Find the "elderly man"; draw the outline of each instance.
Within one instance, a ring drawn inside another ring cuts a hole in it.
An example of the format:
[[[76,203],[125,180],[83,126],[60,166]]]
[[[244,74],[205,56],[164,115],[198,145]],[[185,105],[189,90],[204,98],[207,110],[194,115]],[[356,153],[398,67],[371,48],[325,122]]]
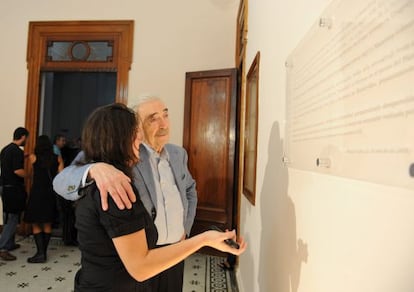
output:
[[[140,99],[135,108],[141,121],[144,133],[144,143],[140,145],[140,161],[134,168],[134,183],[145,207],[153,219],[158,231],[158,246],[171,244],[179,241],[189,235],[194,221],[197,202],[196,184],[187,167],[187,153],[183,148],[169,143],[169,124],[168,110],[163,101],[156,97],[146,97]],[[68,200],[76,200],[78,188],[87,184],[89,180],[94,180],[100,190],[103,210],[107,209],[107,196],[108,192],[120,209],[125,207],[130,208],[132,203],[136,199],[131,187],[129,178],[120,171],[110,165],[102,163],[96,163],[88,166],[76,166],[72,164],[57,176],[54,180],[54,190]],[[184,263],[183,262],[165,271],[157,277],[165,277],[166,287],[160,287],[158,291],[168,291],[181,292],[184,267]],[[82,159],[78,156],[75,160]]]

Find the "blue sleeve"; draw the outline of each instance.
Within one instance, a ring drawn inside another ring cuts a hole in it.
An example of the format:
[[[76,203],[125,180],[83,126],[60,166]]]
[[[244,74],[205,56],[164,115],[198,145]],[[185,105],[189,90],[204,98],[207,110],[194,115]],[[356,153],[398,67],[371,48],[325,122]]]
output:
[[[76,157],[70,166],[66,167],[60,173],[56,175],[53,181],[53,187],[56,193],[63,197],[64,199],[74,201],[79,199],[78,191],[81,186],[82,179],[85,173],[89,168],[91,164],[79,166],[80,165],[76,165],[76,161],[81,161],[83,157],[83,152],[80,152]]]

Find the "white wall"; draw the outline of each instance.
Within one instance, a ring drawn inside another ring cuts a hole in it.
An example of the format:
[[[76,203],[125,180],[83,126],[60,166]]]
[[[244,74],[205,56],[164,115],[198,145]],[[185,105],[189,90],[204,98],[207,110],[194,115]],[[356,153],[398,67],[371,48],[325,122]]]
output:
[[[343,178],[285,168],[281,162],[284,134],[286,79],[284,61],[329,4],[330,0],[250,1],[249,6],[247,60],[247,70],[257,51],[261,51],[259,97],[259,121],[257,187],[256,207],[254,207],[243,197],[241,207],[241,228],[249,244],[249,250],[241,256],[238,274],[239,285],[242,292],[351,292],[409,292],[414,291],[412,272],[414,268],[414,234],[412,226],[414,219],[414,194],[412,190],[396,188]]]

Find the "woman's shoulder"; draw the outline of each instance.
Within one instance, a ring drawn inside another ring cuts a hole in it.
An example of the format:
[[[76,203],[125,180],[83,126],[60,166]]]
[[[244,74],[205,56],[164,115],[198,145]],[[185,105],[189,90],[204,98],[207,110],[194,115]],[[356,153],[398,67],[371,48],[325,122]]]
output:
[[[92,183],[84,187],[80,188],[78,192],[79,196],[79,201],[80,201],[84,198],[88,198],[87,200],[92,202],[93,201],[96,206],[101,206],[101,195],[100,191],[97,186],[96,182],[92,182]],[[107,199],[108,205],[108,209],[107,211],[115,212],[116,213],[126,211],[133,211],[130,209],[119,209],[110,194],[108,192]],[[137,201],[140,201],[138,196],[138,192],[133,184],[131,184],[132,187],[137,197]],[[132,209],[135,209],[136,202],[135,202]]]
[[[74,202],[76,207],[78,208],[78,207],[82,206],[81,209],[91,209],[89,208],[96,209],[100,204],[100,195],[99,190],[95,182],[92,183],[79,189],[78,192],[79,198]]]

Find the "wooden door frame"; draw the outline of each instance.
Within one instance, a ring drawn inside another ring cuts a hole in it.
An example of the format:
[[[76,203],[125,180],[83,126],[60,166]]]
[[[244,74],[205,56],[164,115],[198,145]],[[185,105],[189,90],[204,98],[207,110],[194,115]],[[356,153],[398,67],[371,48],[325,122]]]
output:
[[[246,104],[246,93],[245,89],[246,79],[245,67],[246,59],[246,52],[248,37],[248,0],[240,0],[236,22],[235,63],[235,67],[238,68],[238,91],[239,101],[237,113],[237,122],[239,134],[237,144],[237,152],[238,158],[236,169],[237,181],[237,185],[236,189],[237,193],[237,205],[235,215],[233,219],[235,223],[237,234],[240,234],[240,219],[241,201],[243,190],[243,179],[244,157],[245,122]]]
[[[82,71],[97,72],[116,72],[117,76],[116,93],[115,101],[127,104],[128,96],[128,79],[132,61],[133,44],[134,20],[115,20],[113,21],[41,21],[29,22],[27,57],[28,80],[27,85],[27,93],[25,117],[25,126],[28,130],[30,134],[26,142],[25,151],[26,154],[33,152],[38,131],[39,120],[41,72],[52,71],[78,72]],[[111,43],[112,47],[112,57],[106,62],[94,62],[78,60],[64,61],[51,61],[48,57],[48,45],[54,41],[76,42],[95,41],[103,41]],[[25,167],[27,173],[31,173],[31,164],[26,160]],[[30,174],[26,180],[26,189],[30,187],[31,183]]]

